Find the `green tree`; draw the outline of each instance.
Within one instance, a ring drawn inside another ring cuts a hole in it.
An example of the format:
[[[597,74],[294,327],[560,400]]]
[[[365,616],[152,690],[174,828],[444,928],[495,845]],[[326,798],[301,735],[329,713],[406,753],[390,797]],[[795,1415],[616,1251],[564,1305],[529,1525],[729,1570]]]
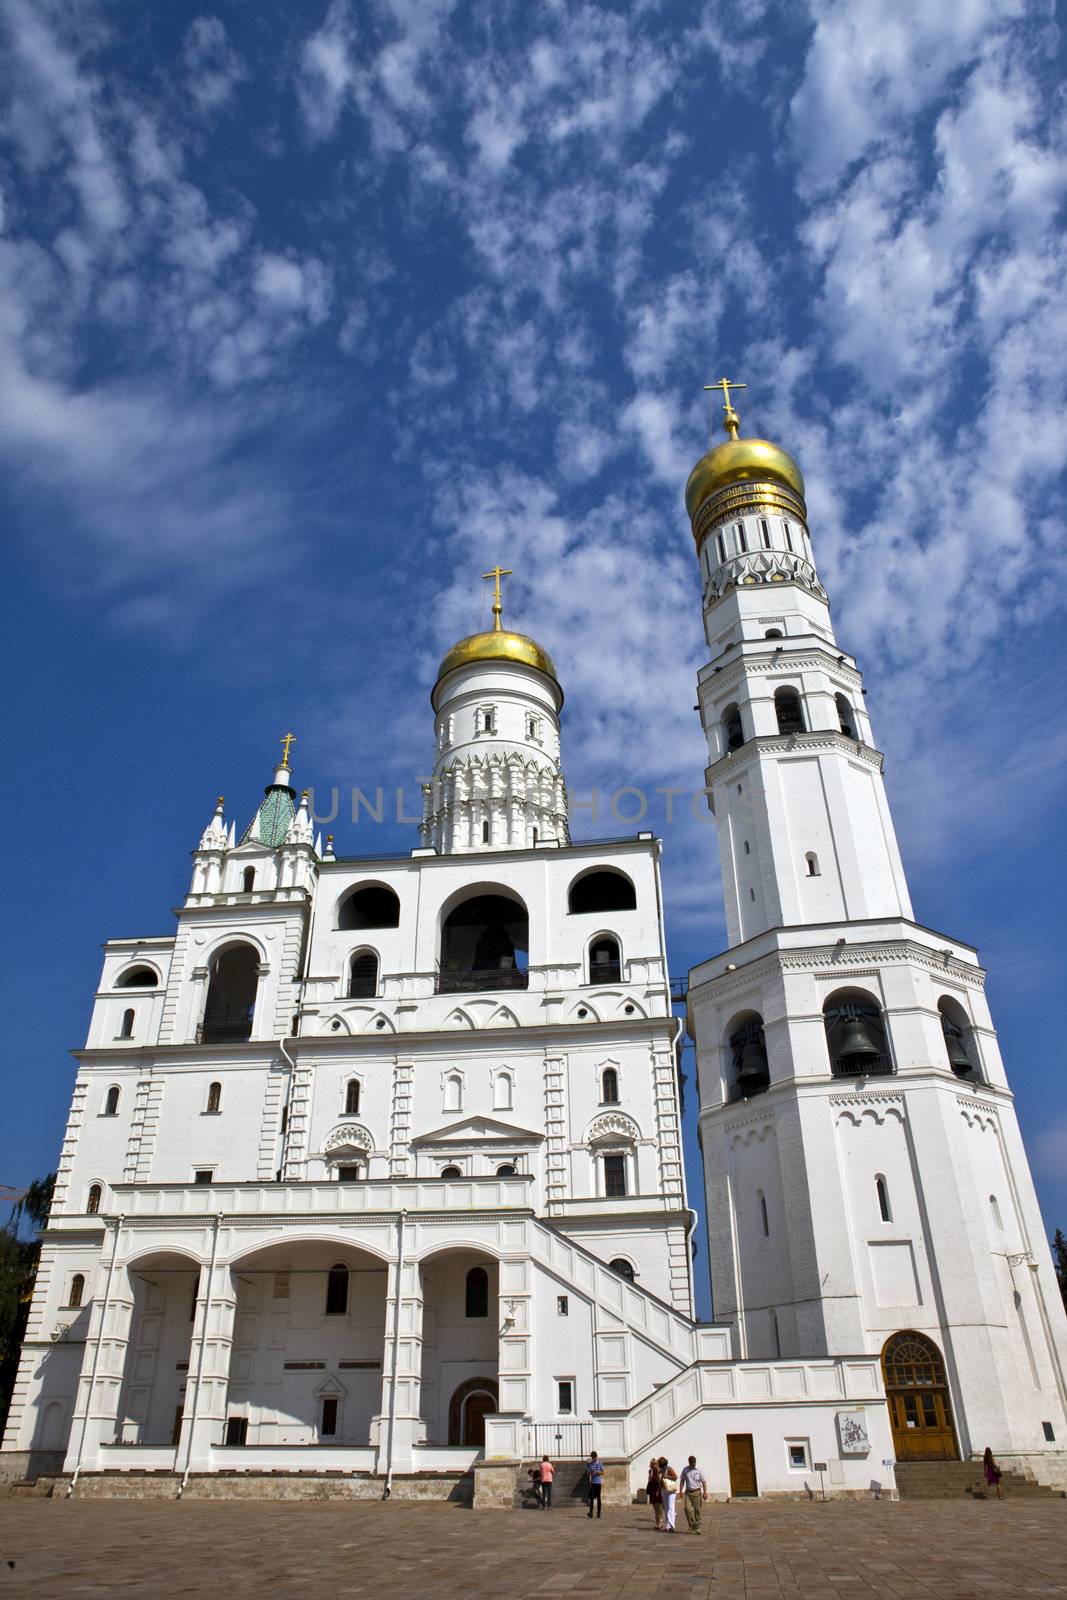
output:
[[[4,1424],[17,1372],[20,1349],[26,1326],[40,1249],[38,1234],[46,1225],[54,1188],[55,1174],[34,1181],[13,1208],[8,1224],[0,1232],[0,1430]],[[21,1237],[24,1221],[34,1230],[31,1238]]]
[[[1065,1308],[1067,1310],[1067,1241],[1061,1229],[1057,1228],[1054,1235],[1053,1244],[1053,1255],[1056,1274]]]

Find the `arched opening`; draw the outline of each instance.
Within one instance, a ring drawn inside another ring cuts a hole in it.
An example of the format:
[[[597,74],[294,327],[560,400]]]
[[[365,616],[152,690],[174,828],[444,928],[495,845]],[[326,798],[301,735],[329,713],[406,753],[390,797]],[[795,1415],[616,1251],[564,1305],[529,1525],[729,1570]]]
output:
[[[635,1282],[636,1275],[634,1265],[625,1258],[615,1257],[608,1263],[609,1269],[622,1278],[630,1282]]]
[[[155,970],[147,966],[141,965],[132,968],[121,975],[117,980],[116,987],[128,988],[137,987],[153,988],[159,985],[159,977]]]
[[[729,1026],[728,1041],[730,1056],[730,1075],[728,1085],[728,1101],[745,1099],[766,1091],[771,1083],[762,1016],[755,1012],[745,1012],[734,1018]]]
[[[399,926],[400,912],[399,898],[393,890],[383,885],[366,885],[351,890],[342,899],[338,908],[338,929],[345,930],[393,928]]]
[[[619,1100],[619,1083],[617,1070],[611,1066],[604,1069],[601,1075],[601,1103],[608,1104],[617,1104]]]
[[[489,1297],[489,1281],[486,1269],[480,1266],[474,1266],[468,1272],[466,1278],[465,1303],[465,1315],[469,1320],[488,1317]]]
[[[120,1090],[117,1085],[113,1085],[108,1088],[105,1099],[103,1115],[110,1116],[117,1115],[120,1098]]]
[[[575,914],[627,910],[636,908],[636,896],[632,880],[621,871],[611,868],[596,868],[573,880],[568,891],[568,913]]]
[[[740,748],[745,741],[742,721],[739,707],[735,704],[731,704],[725,708],[722,715],[721,722],[726,751],[732,752]]]
[[[197,1035],[197,1043],[222,1043],[243,1042],[251,1037],[258,984],[259,955],[253,946],[243,943],[230,946],[215,956],[211,964],[209,985],[203,1021]]]
[[[951,1412],[944,1361],[936,1345],[924,1335],[910,1330],[896,1333],[887,1340],[882,1352],[882,1366],[896,1456],[899,1460],[958,1459],[958,1454]]]
[[[127,1008],[123,1013],[120,1029],[119,1037],[123,1039],[128,1039],[132,1037],[133,1033],[135,1018],[135,1010],[132,1008]]]
[[[503,1163],[496,1168],[496,1176],[499,1178],[511,1178],[517,1176],[517,1167],[512,1163]]]
[[[770,639],[779,639],[783,637],[783,631],[778,628],[770,628],[765,631],[764,637]]]
[[[185,1255],[162,1253],[140,1258],[129,1270],[129,1294],[133,1302],[116,1423],[116,1435],[121,1444],[170,1446],[177,1445],[185,1403],[187,1374],[190,1368],[199,1275],[196,1264]]]
[[[457,1112],[463,1109],[463,1080],[461,1075],[457,1073],[447,1075],[444,1082],[443,1109],[447,1112]]]
[[[350,960],[349,971],[348,997],[351,999],[376,997],[378,991],[379,963],[376,953],[367,949],[354,953]]]
[[[838,719],[840,732],[845,736],[853,740],[857,738],[853,709],[847,698],[838,692],[835,696],[835,703]]]
[[[501,1110],[511,1110],[513,1106],[513,1081],[510,1073],[506,1071],[499,1071],[495,1077],[493,1099],[494,1109]]]
[[[209,1084],[206,1106],[206,1114],[213,1115],[219,1114],[221,1110],[221,1102],[222,1086],[220,1081],[214,1081]]]
[[[970,1022],[962,1006],[950,996],[943,996],[937,1001],[947,1060],[954,1074],[965,1079],[979,1078],[977,1049]]]
[[[438,992],[447,993],[507,989],[525,989],[528,985],[528,916],[525,905],[513,896],[502,893],[482,893],[462,901],[449,912],[442,925],[440,970],[438,976]]]
[[[892,1069],[883,1015],[876,1001],[863,991],[841,990],[827,998],[823,1008],[825,1031],[833,1076],[848,1077],[890,1074]]]
[[[448,1180],[456,1180],[462,1177],[461,1169],[457,1166],[453,1165],[448,1165],[441,1169],[440,1178]]]
[[[476,1377],[463,1381],[453,1393],[449,1408],[448,1441],[450,1446],[485,1447],[485,1417],[498,1411],[498,1386],[495,1379]]]
[[[812,877],[820,876],[820,869],[817,855],[813,852],[808,852],[805,857],[807,876]]]
[[[621,954],[618,940],[610,935],[598,935],[591,943],[589,955],[589,983],[615,983],[621,981]]]
[[[74,1309],[82,1307],[85,1287],[85,1277],[80,1273],[75,1273],[71,1279],[67,1302],[68,1308]]]
[[[361,1086],[358,1080],[350,1079],[347,1083],[345,1088],[344,1111],[346,1115],[355,1116],[359,1114],[361,1093]]]
[[[242,880],[242,884],[243,892],[250,893],[255,889],[255,869],[252,865],[244,869]]]
[[[784,686],[775,691],[774,704],[779,734],[788,735],[805,731],[805,726],[800,695],[795,688]]]
[[[99,1213],[102,1199],[102,1185],[94,1183],[89,1187],[86,1204],[86,1214],[95,1215]]]

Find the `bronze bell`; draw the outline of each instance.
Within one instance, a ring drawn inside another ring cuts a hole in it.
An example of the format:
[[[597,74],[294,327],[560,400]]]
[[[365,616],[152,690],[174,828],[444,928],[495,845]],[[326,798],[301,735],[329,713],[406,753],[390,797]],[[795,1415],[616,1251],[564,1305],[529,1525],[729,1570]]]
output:
[[[743,1089],[747,1083],[755,1079],[766,1079],[769,1072],[766,1050],[760,1040],[750,1039],[743,1046],[737,1071],[738,1086]]]
[[[862,1068],[865,1061],[872,1060],[880,1056],[880,1050],[863,1018],[855,1017],[846,1022],[842,1029],[836,1051],[837,1057],[852,1066]]]
[[[972,1066],[968,1053],[958,1032],[945,1028],[944,1033],[948,1061],[954,1072],[969,1072]]]

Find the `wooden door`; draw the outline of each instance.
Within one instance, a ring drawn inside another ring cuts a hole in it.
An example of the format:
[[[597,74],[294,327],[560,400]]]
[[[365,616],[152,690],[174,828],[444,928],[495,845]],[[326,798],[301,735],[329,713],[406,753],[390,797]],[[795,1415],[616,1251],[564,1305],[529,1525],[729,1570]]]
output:
[[[953,1460],[958,1458],[944,1363],[938,1347],[927,1337],[910,1329],[891,1336],[883,1349],[882,1364],[895,1453],[898,1460]]]
[[[754,1454],[753,1437],[749,1434],[733,1434],[726,1437],[731,1497],[756,1497],[758,1493]]]
[[[485,1418],[487,1414],[496,1414],[497,1403],[493,1396],[483,1392],[476,1392],[468,1397],[464,1407],[463,1445],[484,1446],[485,1440]]]

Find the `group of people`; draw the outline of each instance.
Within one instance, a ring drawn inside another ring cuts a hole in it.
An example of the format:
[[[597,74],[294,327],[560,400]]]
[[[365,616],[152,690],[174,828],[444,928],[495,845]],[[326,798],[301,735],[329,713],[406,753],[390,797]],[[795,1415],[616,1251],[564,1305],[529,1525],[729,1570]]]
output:
[[[688,1533],[701,1533],[702,1507],[707,1498],[707,1481],[694,1456],[690,1455],[686,1465],[678,1475],[666,1456],[650,1460],[646,1492],[648,1502],[653,1508],[655,1530],[674,1534],[677,1496],[682,1495]],[[590,1453],[586,1468],[588,1517],[602,1516],[603,1463],[595,1450]],[[552,1492],[555,1468],[546,1454],[530,1475],[540,1493],[540,1507],[545,1510],[552,1509]]]

